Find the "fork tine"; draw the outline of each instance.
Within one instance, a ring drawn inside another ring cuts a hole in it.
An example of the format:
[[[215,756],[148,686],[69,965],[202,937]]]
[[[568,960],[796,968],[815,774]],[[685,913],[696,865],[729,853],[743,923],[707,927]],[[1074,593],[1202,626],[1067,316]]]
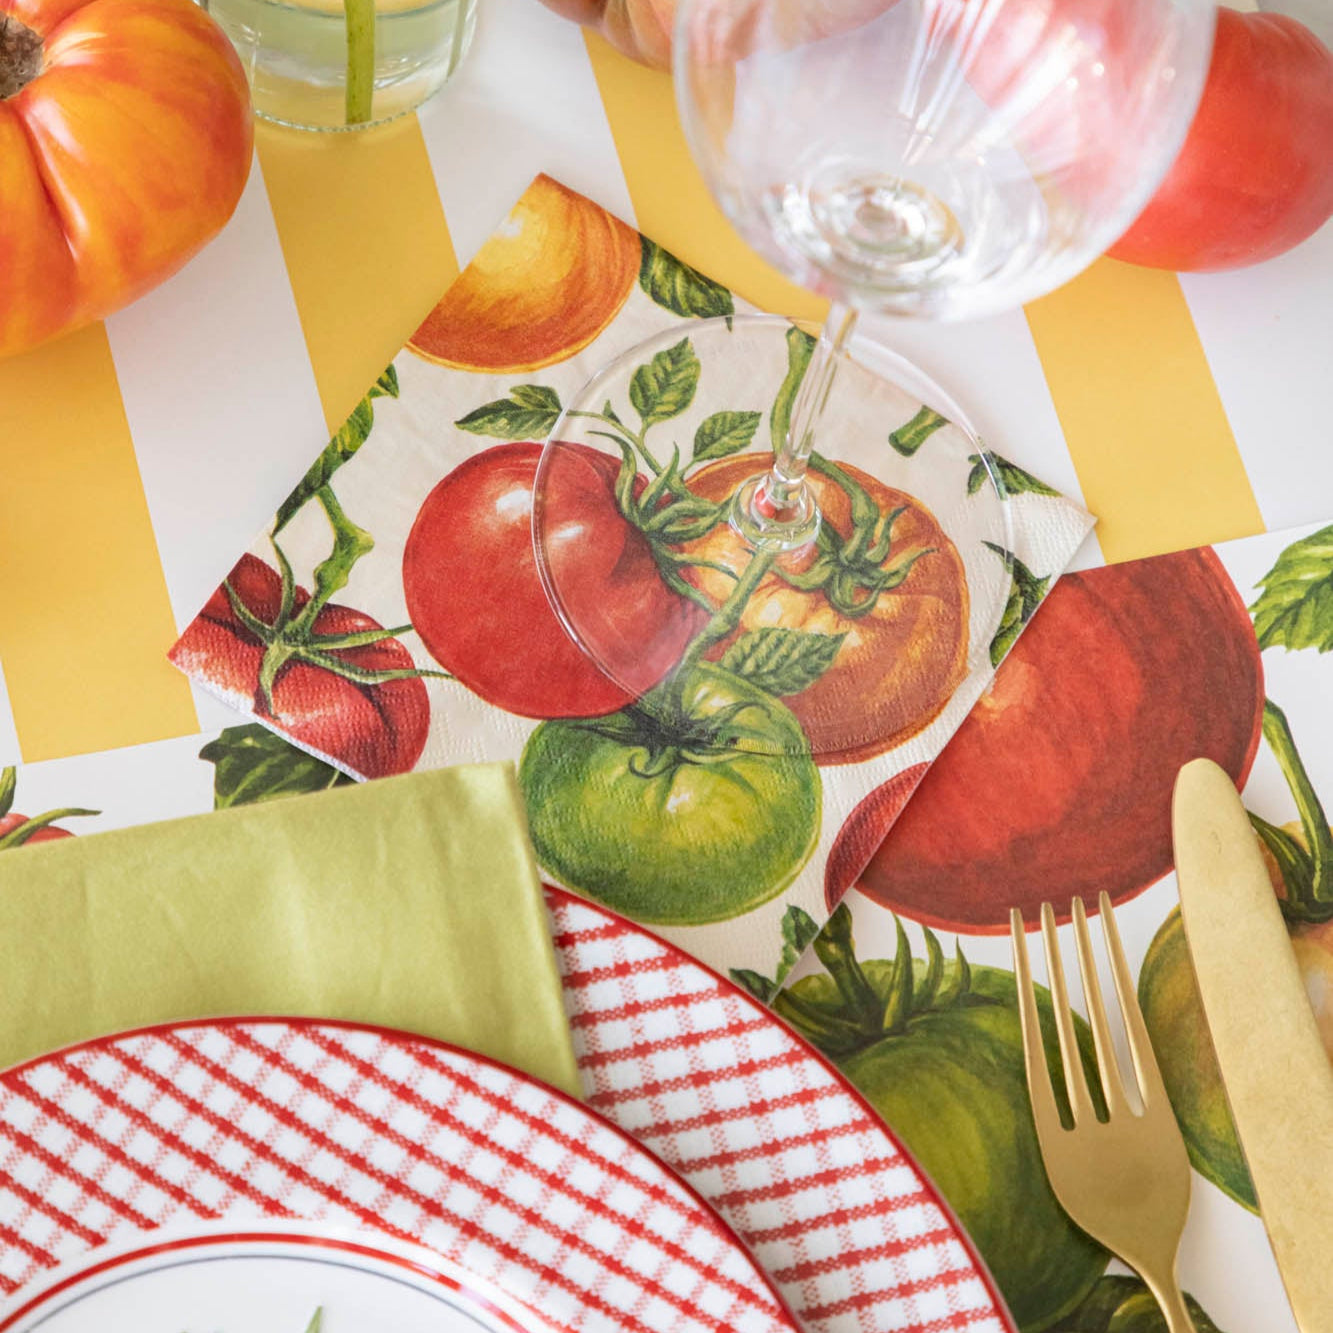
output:
[[[1127,1038],[1137,1079],[1139,1095],[1146,1112],[1160,1100],[1166,1101],[1165,1088],[1137,998],[1133,981],[1123,948],[1109,895],[1103,891],[1099,899],[1099,913],[1101,917],[1116,990],[1125,1023]]]
[[[1081,1060],[1059,946],[1053,909],[1049,902],[1044,902],[1041,909],[1042,929],[1050,988],[1062,1061],[1065,1084],[1075,1125],[1095,1114]]]
[[[1023,919],[1019,909],[1013,908],[1010,915],[1012,948],[1028,1089],[1039,1141],[1044,1141],[1050,1134],[1063,1129],[1047,1063],[1029,962]]]
[[[1081,898],[1073,898],[1072,915],[1083,991],[1094,1040],[1101,1085],[1110,1116],[1122,1114],[1129,1109],[1115,1053],[1102,991],[1098,976],[1084,904]]]

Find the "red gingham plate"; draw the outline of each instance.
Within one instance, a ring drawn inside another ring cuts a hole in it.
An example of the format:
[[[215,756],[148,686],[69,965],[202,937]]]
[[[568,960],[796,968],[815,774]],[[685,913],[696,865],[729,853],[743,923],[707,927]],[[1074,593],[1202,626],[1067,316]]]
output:
[[[755,1252],[801,1319],[816,1333],[1012,1333],[1014,1326],[973,1246],[937,1193],[882,1120],[839,1073],[761,1004],[687,955],[637,926],[561,890],[547,888],[578,1058],[590,1104],[631,1134],[705,1196]]]
[[[386,1085],[423,1062],[434,1079],[451,1058],[485,1069],[485,1126],[503,1123],[508,1104],[491,1080],[523,1087],[568,1117],[581,1108],[510,1072],[423,1040],[336,1025],[253,1022],[192,1026],[89,1044],[19,1068],[0,1078],[0,1290],[14,1299],[53,1263],[80,1255],[106,1240],[182,1217],[216,1216],[222,1206],[343,1219],[444,1246],[493,1212],[519,1228],[524,1245],[466,1251],[468,1267],[529,1298],[554,1323],[578,1329],[606,1328],[620,1313],[585,1306],[583,1287],[559,1271],[528,1266],[524,1246],[536,1236],[549,1256],[556,1244],[544,1206],[494,1190],[463,1198],[462,1212],[441,1219],[437,1192],[470,1156],[397,1175],[439,1108],[418,1098],[400,1106]],[[674,1169],[744,1238],[811,1333],[1013,1333],[1013,1324],[969,1240],[889,1129],[836,1070],[740,989],[639,927],[562,891],[548,890],[580,1069],[593,1107]],[[789,1316],[759,1290],[753,1311],[716,1327],[788,1327]],[[133,1041],[148,1042],[166,1063],[130,1080],[123,1061]],[[148,1126],[160,1115],[191,1134],[182,1157],[165,1149]],[[205,1034],[222,1045],[201,1071],[192,1050]],[[280,1047],[284,1063],[269,1083],[255,1082]],[[310,1137],[344,1124],[327,1155]],[[390,1157],[356,1169],[355,1145]],[[370,1134],[393,1106],[392,1134]],[[523,1121],[533,1131],[550,1120],[544,1109]],[[143,1101],[132,1116],[118,1103],[129,1094]],[[674,1329],[679,1311],[669,1300],[661,1312]],[[396,1074],[382,1062],[389,1055],[408,1064]],[[727,1246],[700,1221],[709,1245]],[[237,1169],[249,1161],[259,1183]],[[276,1111],[253,1102],[262,1092]]]
[[[537,1315],[519,1324],[532,1333],[799,1333],[768,1278],[713,1211],[627,1134],[559,1092],[485,1059],[429,1040],[350,1024],[303,1020],[239,1019],[163,1026],[84,1043],[10,1070],[0,1080],[0,1286],[6,1294],[0,1329],[123,1327],[100,1319],[134,1282],[151,1294],[128,1307],[142,1328],[216,1327],[217,1311],[192,1302],[197,1285],[178,1283],[182,1247],[207,1246],[211,1264],[309,1265],[310,1246],[359,1233],[382,1269],[404,1244],[424,1246]],[[304,1255],[290,1252],[296,1240],[267,1236],[263,1255],[241,1251],[275,1218],[305,1220]],[[333,1309],[328,1312],[328,1332],[353,1325]],[[240,1267],[225,1291],[245,1289]],[[361,1285],[392,1279],[366,1270]]]

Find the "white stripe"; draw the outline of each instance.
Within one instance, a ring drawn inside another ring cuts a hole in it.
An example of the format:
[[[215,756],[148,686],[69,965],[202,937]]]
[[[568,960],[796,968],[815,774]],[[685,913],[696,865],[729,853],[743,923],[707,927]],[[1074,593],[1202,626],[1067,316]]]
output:
[[[590,197],[632,224],[634,215],[611,132],[579,28],[529,0],[481,0],[475,44],[450,84],[418,114],[458,259],[464,266],[536,174],[544,172]]]
[[[1227,273],[1181,275],[1182,287],[1267,528],[1278,529],[1327,520],[1333,511],[1333,451],[1329,427],[1333,413],[1333,226],[1327,226],[1290,253],[1258,266]]]
[[[864,317],[861,332],[911,360],[954,397],[987,447],[1082,504],[1082,492],[1027,321],[1021,309],[980,320],[943,324],[934,321]],[[1085,542],[1069,568],[1079,568],[1104,564],[1094,532]]]
[[[28,764],[19,770],[15,808],[28,816],[63,807],[78,807],[99,811],[94,817],[70,817],[59,821],[59,826],[79,836],[212,810],[214,765],[198,758],[198,752],[213,736],[202,734]]]
[[[319,398],[257,159],[237,212],[221,235],[172,280],[107,322],[110,342],[177,626],[189,621],[328,439]]]
[[[0,767],[14,765],[22,762],[19,741],[6,689],[2,666],[0,666]]]

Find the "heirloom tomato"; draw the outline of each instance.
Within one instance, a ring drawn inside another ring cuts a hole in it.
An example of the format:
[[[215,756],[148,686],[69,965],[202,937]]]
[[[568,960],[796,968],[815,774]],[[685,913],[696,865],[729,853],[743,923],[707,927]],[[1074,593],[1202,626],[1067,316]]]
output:
[[[850,763],[886,751],[920,731],[939,714],[966,672],[969,598],[963,562],[952,542],[922,503],[848,464],[820,472],[818,460],[807,475],[838,553],[831,556],[811,547],[779,559],[743,608],[739,630],[710,650],[718,658],[745,632],[780,627],[842,638],[829,668],[813,684],[784,699],[805,730],[817,763]],[[694,566],[687,577],[720,605],[750,558],[749,549],[729,523],[720,523],[705,537],[682,548],[687,556],[721,567]],[[691,492],[718,503],[771,463],[771,455],[750,453],[711,462],[688,478]],[[855,531],[853,511],[864,500],[865,526],[874,531],[885,518],[893,540],[886,554],[873,563],[860,554],[875,537]],[[869,577],[911,560],[903,582],[874,596]],[[806,592],[783,576],[805,577],[825,557],[830,578],[821,586]]]
[[[668,68],[672,60],[672,38],[677,0],[543,0],[547,7],[568,18],[597,30],[618,50],[641,63],[660,68]],[[834,34],[873,19],[897,0],[834,0],[830,3],[785,7],[781,21],[805,40]]]
[[[519,776],[539,863],[565,884],[632,918],[649,923],[695,925],[739,916],[777,895],[792,882],[812,854],[820,828],[821,784],[799,724],[783,704],[727,671],[701,663],[681,682],[667,681],[654,696],[609,717],[544,722],[533,734],[523,753]]]
[[[17,352],[114,312],[170,276],[223,227],[238,202],[252,162],[253,132],[246,75],[227,38],[202,8],[188,0],[0,0],[0,334],[0,355]]]
[[[1007,933],[1011,906],[1032,916],[1058,885],[1065,921],[1074,895],[1094,909],[1103,889],[1118,903],[1139,893],[1171,869],[1170,797],[1177,771],[1189,759],[1209,756],[1240,783],[1250,771],[1261,732],[1265,692],[1259,650],[1246,607],[1214,551],[1202,548],[1071,574],[1059,580],[996,673],[993,682],[929,770],[861,875],[857,887],[876,901],[921,922],[965,933]]]
[[[548,8],[583,25],[594,27],[614,46],[625,54],[643,63],[660,68],[668,68],[671,62],[672,29],[676,0],[542,0]]]
[[[444,477],[427,496],[408,536],[403,559],[403,585],[409,615],[429,652],[449,673],[488,702],[511,713],[537,718],[582,717],[610,713],[631,702],[633,695],[605,673],[570,636],[551,607],[537,569],[532,530],[533,489],[542,445],[527,442],[496,445],[472,456]],[[560,563],[562,589],[574,602],[580,625],[594,640],[640,639],[639,626],[653,626],[657,637],[634,666],[646,689],[657,682],[678,658],[703,614],[663,583],[647,540],[619,513],[614,492],[621,460],[583,446],[564,445],[560,455],[560,484],[547,498],[559,521],[553,560]]]
[[[267,723],[302,746],[359,777],[373,778],[411,770],[424,748],[430,717],[429,698],[408,650],[367,614],[330,601],[319,609],[308,629],[293,629],[310,599],[304,588],[292,589],[292,604],[284,618],[282,581],[275,569],[246,553],[168,654],[174,663],[223,700]]]
[[[1218,270],[1256,263],[1281,254],[1312,234],[1333,214],[1333,55],[1307,27],[1286,15],[1238,12],[1220,7],[1211,65],[1199,108],[1176,161],[1140,216],[1108,252],[1112,257],[1138,264],[1177,270]]]

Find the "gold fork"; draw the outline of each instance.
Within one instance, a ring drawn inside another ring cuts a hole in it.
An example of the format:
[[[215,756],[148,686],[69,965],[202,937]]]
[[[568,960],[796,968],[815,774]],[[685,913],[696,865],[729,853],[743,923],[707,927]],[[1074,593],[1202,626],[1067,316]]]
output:
[[[1072,1128],[1063,1126],[1046,1062],[1021,913],[1011,911],[1011,929],[1029,1093],[1041,1152],[1053,1193],[1074,1222],[1137,1271],[1157,1299],[1171,1333],[1197,1333],[1176,1278],[1176,1258],[1189,1207],[1190,1175],[1187,1155],[1148,1036],[1107,893],[1100,894],[1099,906],[1115,987],[1124,1020],[1142,1111],[1132,1111],[1114,1052],[1083,903],[1074,898],[1072,910],[1079,964],[1108,1119],[1098,1119],[1085,1077],[1058,944],[1054,914],[1049,903],[1042,904],[1042,930],[1065,1083],[1072,1112]]]

